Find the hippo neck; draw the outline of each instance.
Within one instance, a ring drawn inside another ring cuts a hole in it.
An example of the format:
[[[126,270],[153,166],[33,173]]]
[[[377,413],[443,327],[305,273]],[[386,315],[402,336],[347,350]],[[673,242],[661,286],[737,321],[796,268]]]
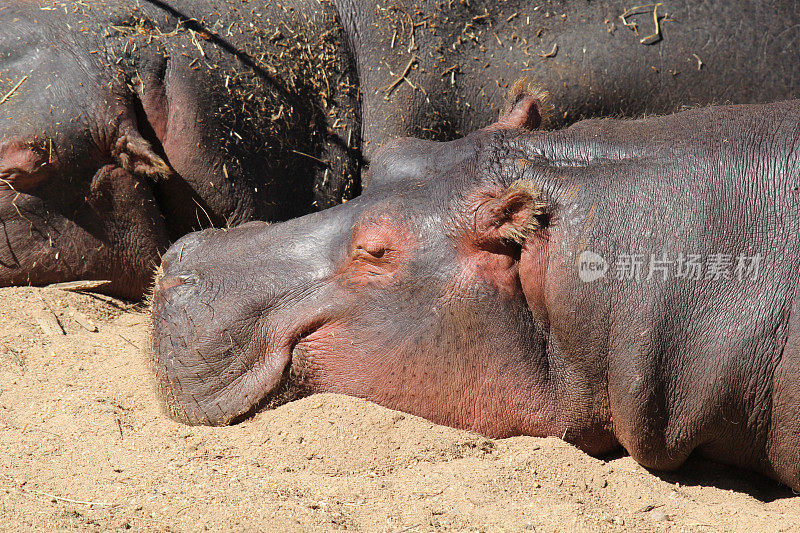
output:
[[[754,375],[774,375],[788,338],[787,325],[798,276],[795,258],[800,242],[792,180],[797,173],[797,118],[796,101],[753,108],[734,107],[702,109],[672,116],[633,121],[588,121],[559,132],[521,137],[510,142],[528,162],[519,174],[533,180],[559,204],[549,231],[546,270],[541,296],[548,319],[551,364],[561,364],[574,383],[602,383],[602,387],[587,387],[581,397],[594,394],[588,402],[613,421],[614,435],[639,462],[658,469],[675,468],[695,449],[732,464],[753,464],[753,451],[744,444],[766,440],[770,410],[752,398],[770,398],[773,385],[752,379]],[[608,268],[606,274],[590,280],[581,277],[580,266],[588,251]],[[695,280],[677,274],[678,264],[692,255],[700,258],[702,274]],[[762,269],[752,277],[737,274],[737,261],[758,257]],[[725,275],[708,277],[708,262],[724,256],[731,262]],[[725,404],[725,417],[717,417],[711,407]],[[709,371],[725,376],[711,387]]]

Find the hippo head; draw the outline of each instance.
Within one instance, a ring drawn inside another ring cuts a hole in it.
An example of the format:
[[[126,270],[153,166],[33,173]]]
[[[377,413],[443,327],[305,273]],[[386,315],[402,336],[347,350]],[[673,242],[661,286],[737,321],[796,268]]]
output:
[[[253,216],[250,188],[232,186],[251,162],[226,150],[227,168],[218,153],[224,149],[206,117],[219,115],[211,81],[202,85],[204,69],[187,70],[188,56],[167,53],[160,44],[128,54],[120,50],[137,50],[133,39],[150,42],[153,36],[107,29],[125,26],[129,12],[139,8],[120,1],[93,15],[42,11],[35,2],[2,2],[3,30],[0,34],[0,285],[42,285],[60,282],[95,281],[84,285],[121,298],[140,299],[151,289],[154,271],[171,240],[197,229],[241,221]],[[164,34],[174,29],[174,23],[164,22]],[[258,172],[269,176],[271,170],[260,164]],[[212,105],[214,113],[205,112]]]
[[[0,286],[23,284],[39,285],[72,280],[110,280],[99,287],[100,291],[127,298],[140,298],[150,284],[152,270],[169,241],[162,217],[152,192],[152,181],[166,175],[170,171],[164,162],[138,134],[123,134],[111,143],[106,139],[99,142],[67,122],[58,134],[52,132],[34,135],[27,132],[0,134]]]
[[[53,14],[35,9],[39,22],[27,22],[25,3],[8,3],[3,20],[14,21],[0,37],[0,243],[0,286],[27,284],[37,285],[78,280],[109,280],[100,291],[127,298],[141,298],[151,284],[153,271],[170,240],[154,193],[155,185],[173,173],[155,136],[151,134],[133,94],[122,74],[106,75],[98,64],[82,59],[99,57],[74,48],[89,45],[72,35],[67,43],[50,32]],[[57,28],[67,27],[58,19]]]
[[[364,398],[441,423],[496,436],[523,434],[543,435],[561,431],[561,421],[553,408],[547,363],[546,313],[543,292],[551,207],[549,193],[522,176],[526,162],[506,152],[517,137],[537,135],[543,106],[532,94],[522,94],[497,123],[456,141],[440,143],[401,138],[381,149],[371,163],[369,184],[362,196],[336,207],[279,224],[251,223],[229,230],[208,230],[183,237],[165,254],[153,306],[155,369],[168,413],[189,424],[229,424],[264,406],[275,405],[313,392],[336,392]]]

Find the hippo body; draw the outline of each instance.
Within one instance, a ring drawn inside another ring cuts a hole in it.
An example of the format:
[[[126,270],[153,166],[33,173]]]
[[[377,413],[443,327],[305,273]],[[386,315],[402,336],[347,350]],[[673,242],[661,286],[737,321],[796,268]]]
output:
[[[630,120],[587,120],[554,132],[529,131],[542,108],[529,93],[495,124],[451,143],[401,139],[383,147],[372,160],[370,185],[361,196],[345,204],[276,225],[252,223],[227,231],[209,230],[184,237],[165,255],[153,309],[155,369],[168,413],[187,423],[227,424],[259,409],[318,391],[355,395],[438,422],[498,437],[517,435],[558,436],[595,455],[623,447],[641,464],[660,470],[676,469],[695,450],[715,460],[758,470],[800,491],[800,303],[797,292],[800,258],[800,102],[699,108],[667,116]]]
[[[624,2],[460,2],[398,0],[391,2],[288,0],[282,2],[226,0],[94,0],[71,4],[56,0],[11,0],[0,7],[0,211],[4,236],[0,245],[0,284],[41,284],[78,279],[109,279],[103,292],[136,299],[147,290],[154,266],[169,242],[196,228],[232,226],[250,220],[284,220],[352,198],[361,188],[361,169],[387,140],[404,135],[449,141],[496,119],[507,85],[524,72],[550,92],[559,110],[549,118],[552,126],[566,125],[582,117],[672,112],[684,105],[761,102],[795,96],[800,85],[798,26],[800,9],[795,2],[663,4],[656,13],[660,30],[655,37],[654,13],[644,8],[626,17],[627,28],[619,18],[630,6]]]

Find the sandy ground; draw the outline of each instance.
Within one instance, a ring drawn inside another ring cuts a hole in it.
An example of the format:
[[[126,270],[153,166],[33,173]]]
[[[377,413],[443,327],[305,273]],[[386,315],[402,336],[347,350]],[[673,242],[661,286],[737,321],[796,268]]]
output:
[[[645,470],[625,455],[594,459],[556,439],[518,438],[495,440],[440,426],[356,399],[332,395],[314,396],[259,415],[233,428],[186,427],[163,417],[153,393],[147,364],[147,316],[144,307],[104,298],[49,289],[0,288],[0,530],[150,530],[325,531],[341,529],[384,532],[473,531],[800,531],[800,496],[757,476],[695,459],[677,474],[661,475]]]

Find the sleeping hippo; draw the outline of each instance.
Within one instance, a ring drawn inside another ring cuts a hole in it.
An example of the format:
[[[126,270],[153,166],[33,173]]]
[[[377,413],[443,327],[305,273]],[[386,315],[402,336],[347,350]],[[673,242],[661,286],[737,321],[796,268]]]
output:
[[[155,373],[169,415],[188,424],[230,424],[262,408],[318,392],[346,393],[448,425],[494,436],[557,436],[594,455],[623,447],[641,464],[659,470],[676,469],[695,450],[714,460],[757,470],[800,491],[800,222],[800,101],[698,108],[670,115],[631,120],[593,118],[553,132],[537,131],[544,106],[533,91],[520,84],[507,111],[496,123],[449,143],[402,138],[383,146],[372,159],[371,184],[360,197],[341,205],[280,224],[250,223],[228,230],[208,230],[182,237],[165,255],[153,307]]]
[[[4,0],[0,6],[0,240],[0,285],[52,283],[73,280],[108,280],[99,290],[121,297],[140,298],[149,288],[153,269],[170,242],[195,229],[233,226],[252,220],[281,221],[352,198],[363,186],[361,171],[383,144],[402,135],[449,141],[495,120],[508,85],[523,70],[549,90],[560,106],[549,122],[553,128],[586,117],[672,112],[684,105],[761,102],[794,97],[800,88],[799,12],[795,2],[664,2],[634,9],[625,1],[528,2],[307,0],[259,1],[225,0]]]

